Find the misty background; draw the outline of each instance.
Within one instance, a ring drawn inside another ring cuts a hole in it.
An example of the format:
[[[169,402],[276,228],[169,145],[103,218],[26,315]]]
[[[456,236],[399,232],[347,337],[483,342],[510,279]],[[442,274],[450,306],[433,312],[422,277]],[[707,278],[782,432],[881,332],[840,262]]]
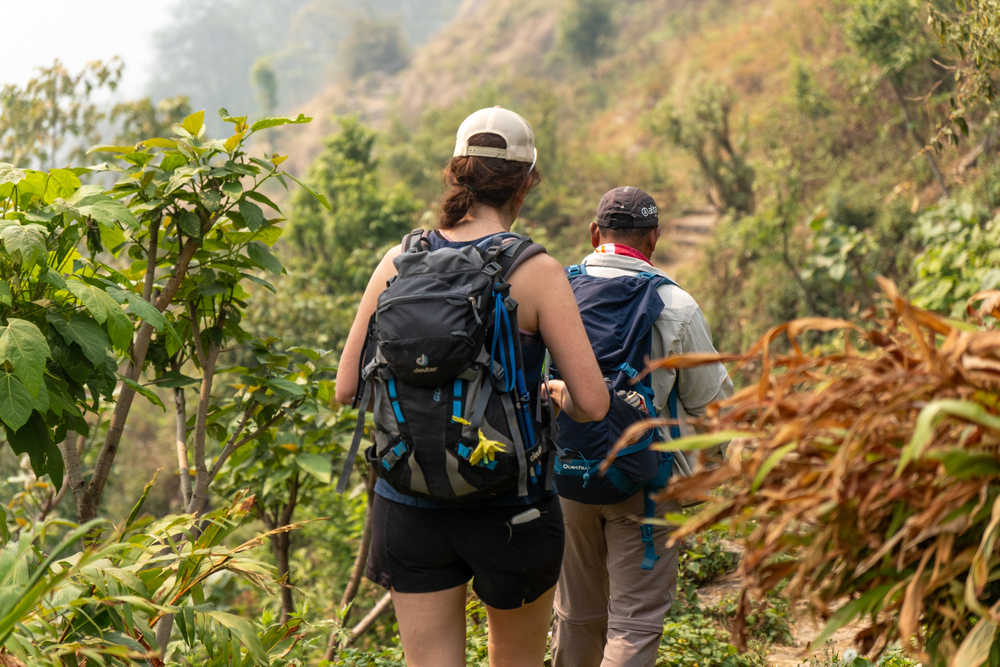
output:
[[[35,3],[11,4],[4,7],[4,24],[18,28],[6,31],[0,67],[0,84],[23,85],[39,68],[51,66],[57,59],[72,73],[89,61],[121,58],[126,67],[114,98],[123,100],[149,96],[155,101],[180,95],[188,96],[192,108],[209,110],[208,118],[215,122],[215,110],[224,105],[239,113],[277,112],[295,107],[315,96],[325,84],[340,77],[354,78],[376,71],[392,73],[405,67],[414,48],[422,43],[453,16],[459,0],[376,0],[362,4],[335,0],[223,0],[211,3],[200,0],[157,0],[139,3],[126,0],[96,0],[85,4],[71,0],[43,0]],[[271,94],[262,94],[255,78],[277,84]]]

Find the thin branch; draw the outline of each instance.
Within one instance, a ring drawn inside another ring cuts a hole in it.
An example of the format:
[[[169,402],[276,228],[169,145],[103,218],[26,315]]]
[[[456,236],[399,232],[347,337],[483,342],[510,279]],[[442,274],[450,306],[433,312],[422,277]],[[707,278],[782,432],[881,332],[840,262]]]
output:
[[[149,245],[147,253],[147,264],[144,278],[143,289],[143,297],[145,301],[150,301],[155,282],[155,274],[157,262],[158,244],[158,235],[162,217],[158,216],[151,223]]]
[[[354,565],[339,606],[341,613],[340,627],[348,622],[352,609],[351,604],[356,597],[369,555],[370,549],[373,518],[371,509],[372,505],[375,476],[375,471],[370,469],[366,485],[367,501],[365,523]],[[329,635],[325,659],[332,661],[337,649],[338,635],[339,628],[335,628]]]
[[[934,158],[927,149],[927,145],[917,127],[909,106],[903,95],[900,83],[896,76],[889,76],[890,86],[903,112],[908,131],[927,161],[944,195],[949,195],[949,188]]]
[[[391,605],[391,593],[386,592],[371,611],[351,630],[344,643],[344,648],[352,644],[373,626],[380,616],[390,609]]]
[[[284,408],[280,409],[266,422],[249,434],[237,441],[235,439],[246,424],[246,417],[241,423],[236,433],[230,438],[216,462],[213,466],[210,473],[210,479],[214,479],[224,464],[231,454],[244,445],[256,439],[263,432],[286,415],[291,410],[295,409],[301,402],[299,401]],[[246,409],[250,411],[253,406],[253,404]]]
[[[175,416],[175,441],[182,506],[187,506],[191,499],[192,490],[189,469],[190,465],[188,455],[186,418],[186,401],[183,387],[174,387]]]
[[[299,475],[297,471],[293,475],[290,484],[290,493],[289,500],[282,511],[280,519],[280,525],[286,525],[290,524],[297,504],[297,497],[300,484]]]
[[[368,499],[364,527],[352,571],[339,604],[343,614],[343,623],[346,623],[350,612],[348,605],[355,599],[367,562],[370,548],[373,518],[371,508],[375,474],[370,468],[366,488]]]

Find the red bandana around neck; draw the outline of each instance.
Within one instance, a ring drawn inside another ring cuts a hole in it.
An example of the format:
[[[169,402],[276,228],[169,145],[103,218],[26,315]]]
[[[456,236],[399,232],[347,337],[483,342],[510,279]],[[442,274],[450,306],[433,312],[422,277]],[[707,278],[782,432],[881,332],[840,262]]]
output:
[[[647,263],[651,263],[649,258],[636,249],[628,245],[613,243],[605,243],[596,247],[593,252],[603,254],[613,254],[626,256],[641,260]]]

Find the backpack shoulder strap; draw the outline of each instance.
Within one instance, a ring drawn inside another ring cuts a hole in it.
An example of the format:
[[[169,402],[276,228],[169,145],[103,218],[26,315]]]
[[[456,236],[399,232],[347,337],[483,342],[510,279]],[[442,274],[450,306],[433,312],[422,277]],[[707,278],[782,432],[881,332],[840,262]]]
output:
[[[546,252],[545,247],[532,241],[529,237],[510,232],[497,236],[486,252],[495,251],[495,260],[502,266],[501,278],[506,281],[521,264],[532,257]]]
[[[517,268],[527,260],[539,254],[543,254],[547,252],[544,246],[540,244],[532,242],[530,238],[519,243],[515,249],[513,258],[504,273],[505,279],[514,273]]]
[[[650,271],[643,271],[635,274],[636,277],[644,278],[656,283],[656,287],[667,285],[680,286],[670,278],[664,275]]]
[[[401,246],[403,252],[413,252],[430,249],[429,231],[424,229],[418,228],[406,234],[402,239]]]

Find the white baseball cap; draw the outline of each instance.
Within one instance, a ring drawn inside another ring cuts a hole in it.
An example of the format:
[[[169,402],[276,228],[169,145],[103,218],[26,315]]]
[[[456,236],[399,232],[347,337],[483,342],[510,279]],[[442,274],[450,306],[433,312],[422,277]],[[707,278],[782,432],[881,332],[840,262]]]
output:
[[[537,156],[533,133],[527,122],[517,113],[498,106],[479,109],[467,117],[458,128],[453,156],[495,157],[507,160],[534,164]],[[506,148],[469,145],[469,138],[480,133],[494,134],[503,138],[506,143]]]

